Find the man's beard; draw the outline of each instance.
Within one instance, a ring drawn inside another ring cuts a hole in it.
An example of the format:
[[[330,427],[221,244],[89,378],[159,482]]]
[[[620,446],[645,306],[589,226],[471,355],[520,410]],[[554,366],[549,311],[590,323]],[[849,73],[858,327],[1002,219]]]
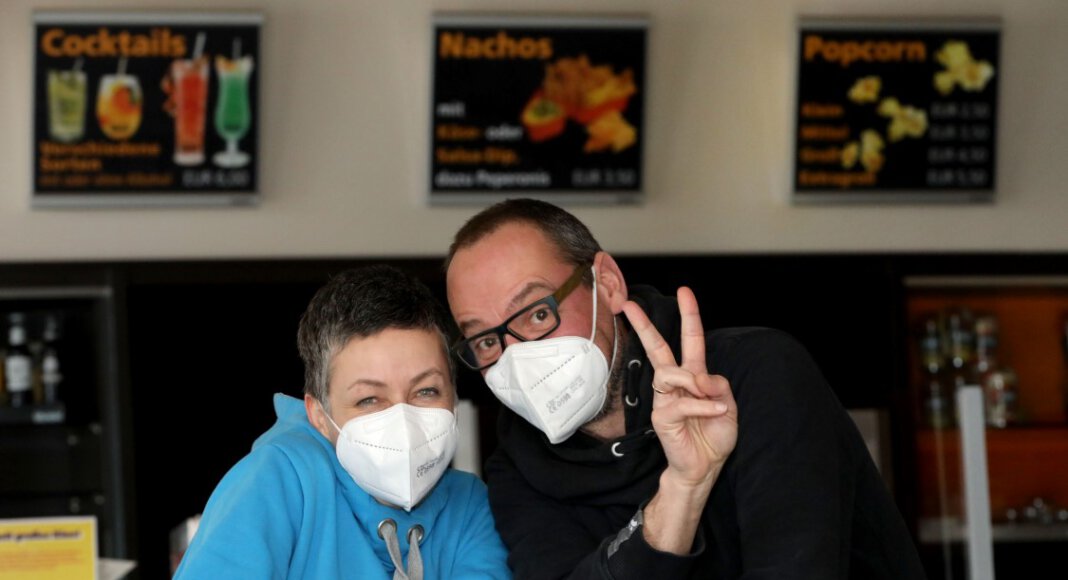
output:
[[[621,332],[617,331],[618,335],[613,339],[613,349],[616,353],[614,366],[610,370],[606,386],[607,391],[604,404],[600,410],[587,424],[595,422],[613,413],[621,405],[621,396],[624,380],[623,374],[624,363],[622,353],[626,346],[626,335]]]

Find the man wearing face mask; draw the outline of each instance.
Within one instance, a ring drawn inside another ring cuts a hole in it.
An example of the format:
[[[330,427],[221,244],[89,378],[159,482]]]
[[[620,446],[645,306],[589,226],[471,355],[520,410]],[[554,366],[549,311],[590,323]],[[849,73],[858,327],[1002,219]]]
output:
[[[684,287],[673,300],[643,286],[628,287],[618,266],[576,217],[549,203],[521,199],[502,202],[475,215],[457,232],[446,262],[449,306],[464,338],[454,345],[454,354],[469,367],[481,371],[488,387],[504,403],[498,428],[499,446],[485,464],[491,504],[516,578],[923,578],[923,572],[913,542],[856,429],[805,350],[786,334],[768,329],[720,329],[705,334],[694,294]]]
[[[378,266],[338,274],[314,296],[300,322],[298,344],[305,367],[305,401],[276,394],[277,423],[254,443],[253,450],[227,473],[208,501],[198,530],[175,578],[395,579],[510,578],[504,548],[495,529],[483,484],[473,475],[447,469],[457,447],[454,378],[447,347],[451,326],[444,312],[421,282],[393,268]]]

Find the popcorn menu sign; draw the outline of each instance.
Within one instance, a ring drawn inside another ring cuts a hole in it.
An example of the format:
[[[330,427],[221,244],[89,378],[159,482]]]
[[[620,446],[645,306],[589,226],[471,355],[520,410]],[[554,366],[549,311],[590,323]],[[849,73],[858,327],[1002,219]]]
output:
[[[872,200],[881,201],[990,201],[995,189],[999,27],[993,23],[868,23],[804,20],[800,29],[794,168],[794,201]]]
[[[247,204],[255,201],[257,165],[257,106],[260,15],[221,13],[35,13],[34,17],[33,206],[38,207],[65,206]]]
[[[647,23],[643,18],[557,18],[439,15],[434,18],[434,67],[430,159],[430,199],[431,203],[482,202],[517,192],[556,201],[618,202],[635,201],[641,192],[645,54]]]

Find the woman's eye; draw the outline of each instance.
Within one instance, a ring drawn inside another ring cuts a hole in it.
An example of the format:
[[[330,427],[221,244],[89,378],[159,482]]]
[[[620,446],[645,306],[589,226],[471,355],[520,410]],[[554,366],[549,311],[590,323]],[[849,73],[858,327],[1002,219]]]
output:
[[[357,407],[366,407],[373,406],[377,401],[376,397],[367,397],[358,401],[356,404]]]
[[[427,387],[418,390],[417,395],[423,398],[430,398],[438,396],[440,394],[440,390],[436,387]]]

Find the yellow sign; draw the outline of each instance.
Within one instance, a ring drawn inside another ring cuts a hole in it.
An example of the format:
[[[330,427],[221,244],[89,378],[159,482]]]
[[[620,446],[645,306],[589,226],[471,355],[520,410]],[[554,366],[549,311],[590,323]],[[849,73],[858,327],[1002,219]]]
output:
[[[92,517],[58,517],[53,518],[15,519],[0,520],[0,580],[95,580],[97,576],[97,550],[96,519]]]

